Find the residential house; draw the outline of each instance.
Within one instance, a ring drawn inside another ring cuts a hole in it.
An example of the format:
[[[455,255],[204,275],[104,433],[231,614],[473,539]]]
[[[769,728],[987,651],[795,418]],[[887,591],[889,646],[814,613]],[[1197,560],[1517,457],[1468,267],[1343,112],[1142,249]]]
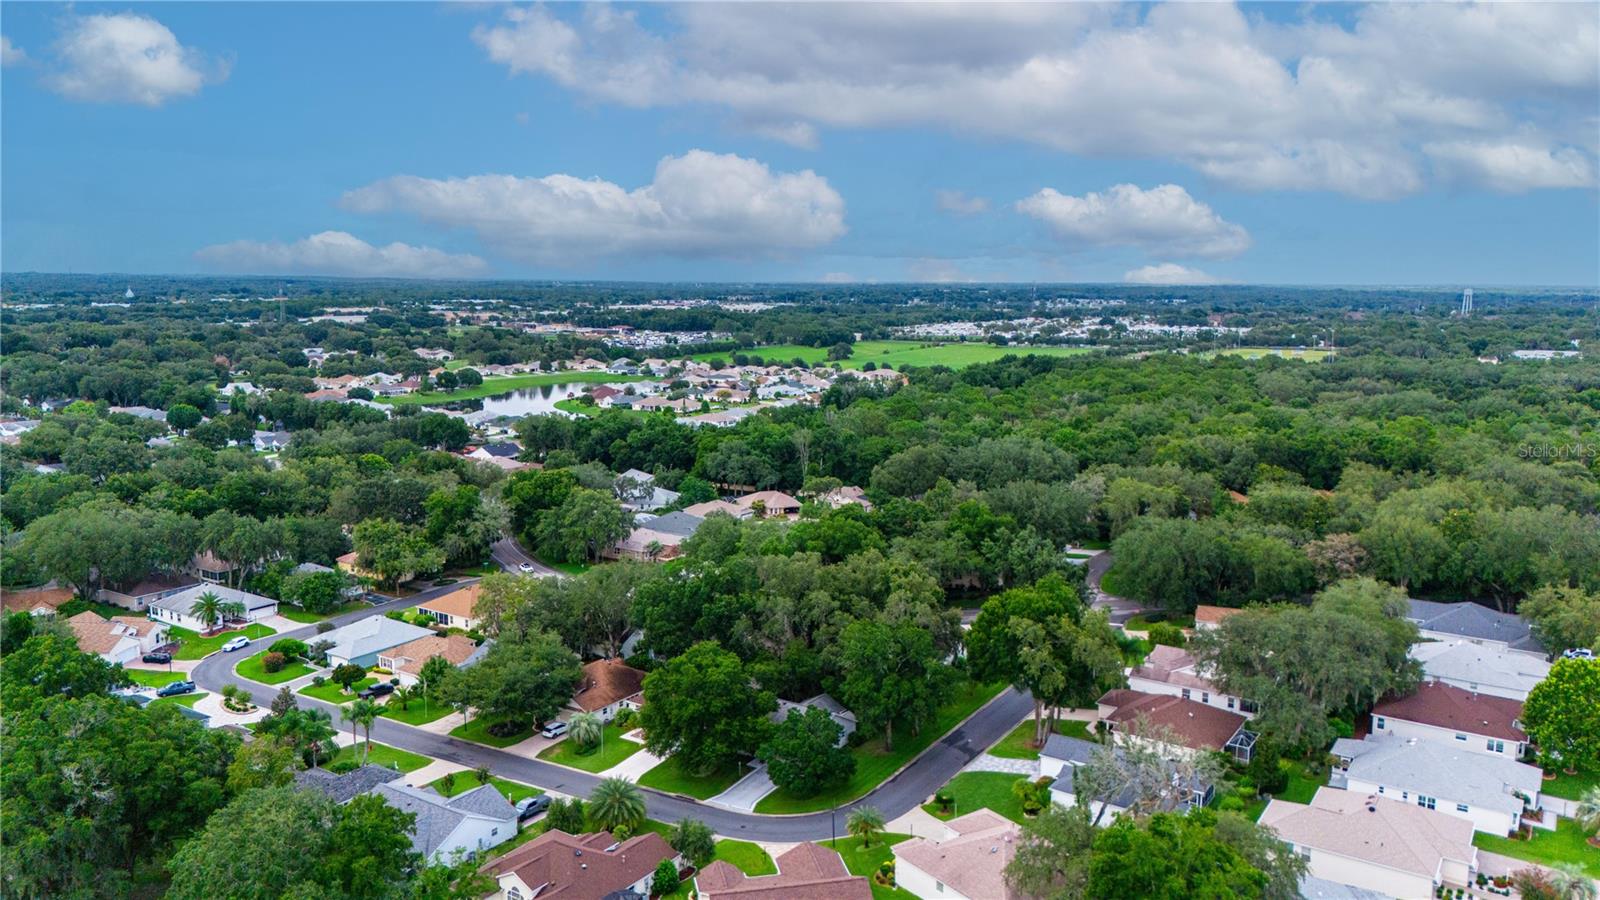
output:
[[[679,555],[682,543],[697,530],[704,519],[680,510],[642,522],[623,540],[605,550],[604,555],[614,559],[626,558],[657,561],[671,559]]]
[[[286,431],[255,431],[252,438],[252,444],[255,451],[266,453],[280,451],[288,447],[292,439],[291,433]]]
[[[1308,805],[1273,799],[1258,819],[1307,861],[1310,876],[1407,900],[1429,900],[1440,886],[1466,887],[1477,869],[1477,849],[1472,845],[1473,825],[1466,820],[1380,796],[1320,787]]]
[[[242,393],[248,396],[253,395],[258,395],[263,393],[262,389],[249,382],[237,382],[231,381],[220,389],[219,393],[226,397],[231,396],[236,392]]]
[[[311,402],[342,402],[348,399],[348,395],[344,390],[332,388],[320,388],[314,391],[304,394],[305,399]]]
[[[151,421],[165,423],[167,415],[165,411],[135,404],[134,406],[110,406],[107,411],[112,414],[125,414]]]
[[[112,664],[126,664],[136,661],[145,653],[153,651],[167,642],[167,626],[143,618],[120,616],[104,619],[92,611],[85,611],[66,620],[81,651],[98,655]]]
[[[1129,689],[1113,689],[1097,700],[1100,720],[1106,724],[1117,740],[1148,740],[1158,745],[1163,754],[1186,754],[1225,750],[1241,761],[1249,761],[1257,735],[1243,728],[1248,720],[1241,714],[1173,695],[1148,693]],[[1146,727],[1156,731],[1169,732],[1175,743],[1135,733]]]
[[[1152,694],[1165,694],[1240,713],[1248,717],[1253,714],[1254,704],[1218,690],[1212,682],[1198,673],[1197,662],[1185,649],[1164,645],[1155,645],[1140,666],[1128,669],[1128,688]]]
[[[1543,659],[1548,652],[1533,634],[1529,625],[1521,616],[1500,612],[1470,601],[1449,603],[1410,599],[1407,618],[1416,624],[1423,638],[1440,641],[1468,640],[1480,644],[1498,646],[1505,649],[1530,654]]]
[[[623,396],[624,391],[603,384],[597,386],[588,392],[590,397],[595,401],[596,405],[602,408],[609,408],[613,400],[618,397]]]
[[[8,419],[0,419],[0,437],[11,438],[17,438],[39,426],[41,420],[29,419],[6,418]]]
[[[645,672],[632,668],[619,658],[592,660],[583,666],[582,677],[577,690],[567,705],[576,711],[596,714],[605,722],[610,722],[621,709],[638,710],[643,702],[642,688]]]
[[[658,833],[648,832],[619,842],[609,831],[575,836],[559,830],[551,830],[489,862],[479,870],[496,880],[495,900],[629,900],[651,896],[654,872],[660,862],[667,859],[682,868],[682,859]]]
[[[1241,611],[1237,609],[1210,605],[1198,605],[1195,611],[1195,630],[1206,630],[1219,628],[1224,619]]]
[[[75,596],[75,591],[70,588],[47,586],[27,589],[10,591],[0,591],[0,605],[6,613],[17,612],[26,612],[36,616],[55,614],[60,606],[72,600]]]
[[[419,788],[391,782],[378,785],[372,792],[394,808],[417,816],[412,831],[412,849],[430,862],[447,861],[458,853],[474,855],[504,843],[518,834],[519,824],[516,810],[495,785],[485,784],[448,798],[429,788]]]
[[[240,567],[235,564],[222,559],[208,550],[194,555],[186,568],[187,572],[210,584],[229,584]]]
[[[459,628],[470,631],[479,628],[479,621],[474,611],[482,590],[481,582],[474,583],[418,605],[418,612],[430,616],[439,624],[448,628]]]
[[[825,493],[819,499],[831,508],[836,509],[846,505],[857,505],[869,512],[873,509],[872,503],[866,499],[864,489],[857,486],[841,486]]]
[[[413,686],[419,682],[423,666],[434,657],[441,657],[457,668],[465,668],[477,662],[487,653],[492,642],[486,641],[481,645],[463,634],[429,635],[379,652],[376,663],[378,667],[390,670],[403,686]]]
[[[1390,735],[1357,740],[1342,738],[1335,742],[1331,752],[1340,762],[1331,775],[1330,785],[1361,794],[1375,794],[1469,820],[1476,831],[1507,836],[1520,827],[1525,817],[1542,820],[1539,796],[1543,778],[1540,769],[1497,755],[1482,753],[1444,743]]]
[[[1004,876],[1004,869],[1014,857],[1021,834],[1020,826],[988,809],[980,809],[947,821],[937,836],[912,838],[892,846],[897,886],[925,900],[1020,900],[1023,896],[1009,885]]]
[[[1509,649],[1505,645],[1494,643],[1479,643],[1464,638],[1450,641],[1423,641],[1411,646],[1410,655],[1421,662],[1425,677],[1479,693],[1521,701],[1525,700],[1532,688],[1549,675],[1551,664],[1541,656]]]
[[[1523,703],[1510,699],[1480,694],[1439,681],[1425,681],[1411,695],[1386,699],[1375,706],[1371,715],[1371,734],[1441,742],[1460,746],[1473,752],[1496,754],[1515,760],[1521,758],[1528,740],[1519,722]]]
[[[1090,762],[1105,745],[1082,739],[1052,733],[1041,750],[1039,775],[1055,779],[1050,788],[1053,802],[1068,807],[1078,804],[1073,777],[1077,768]],[[1175,775],[1171,790],[1182,797],[1174,797],[1173,807],[1185,809],[1209,804],[1214,794],[1214,785],[1197,777],[1186,785],[1177,784]],[[1107,825],[1132,806],[1137,795],[1134,786],[1128,785],[1112,799],[1091,801],[1090,817],[1098,817],[1101,825]],[[1120,756],[1124,751],[1119,747],[1112,747],[1110,751]]]
[[[838,701],[825,692],[812,697],[800,703],[796,703],[778,698],[778,708],[768,717],[773,723],[781,723],[793,712],[804,713],[813,708],[824,710],[841,729],[841,733],[836,745],[841,747],[855,731],[858,723],[855,715]]]
[[[798,518],[801,508],[801,501],[783,492],[767,490],[759,491],[739,497],[734,503],[742,508],[750,511],[757,518]]]
[[[379,580],[379,575],[359,565],[359,552],[352,551],[335,558],[335,565],[338,570],[356,578]],[[403,582],[409,580],[409,575],[399,580]]]
[[[432,630],[383,616],[372,616],[316,636],[313,640],[331,642],[333,646],[328,650],[327,657],[330,667],[351,663],[367,667],[376,665],[380,653],[433,634]]]
[[[454,360],[454,354],[448,350],[431,348],[420,348],[413,351],[415,355],[425,360],[437,362]]]
[[[749,518],[753,514],[750,510],[729,502],[718,499],[688,506],[683,509],[685,513],[703,518],[715,513],[722,513],[737,519]]]
[[[104,586],[98,590],[96,600],[139,612],[147,610],[152,603],[200,584],[195,578],[185,575],[172,575],[164,573],[152,573],[139,581],[115,586]]]
[[[636,512],[650,512],[670,506],[678,502],[680,494],[657,486],[653,475],[637,469],[630,469],[617,476],[614,489],[624,508]]]
[[[276,614],[278,610],[278,601],[263,596],[217,584],[197,584],[149,603],[149,615],[157,621],[198,632],[206,631],[209,627],[194,612],[201,596],[211,593],[224,603],[236,603],[243,607],[243,612],[232,617],[229,621],[256,622]]]
[[[296,773],[294,780],[297,789],[314,790],[341,805],[386,783],[400,779],[404,775],[396,770],[368,763],[341,775],[324,768],[313,768]]]
[[[498,459],[516,460],[524,448],[513,442],[503,441],[483,445],[474,448],[465,454],[469,458],[484,461],[490,461]]]
[[[778,872],[770,875],[750,876],[724,860],[714,861],[698,872],[694,879],[694,889],[701,900],[833,900],[870,900],[874,896],[867,877],[851,875],[838,852],[808,841],[797,845],[774,858]]]

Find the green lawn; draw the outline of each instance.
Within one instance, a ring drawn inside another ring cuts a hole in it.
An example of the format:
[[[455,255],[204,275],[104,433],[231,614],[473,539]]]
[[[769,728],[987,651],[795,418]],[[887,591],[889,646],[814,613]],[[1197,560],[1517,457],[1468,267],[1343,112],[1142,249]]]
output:
[[[1120,582],[1120,575],[1117,570],[1117,563],[1113,563],[1102,575],[1100,585],[1102,592],[1111,596],[1122,597],[1126,596],[1126,589]]]
[[[431,391],[386,398],[379,398],[379,402],[400,405],[427,404],[488,397],[523,388],[554,384],[593,383],[617,383],[644,380],[637,376],[618,375],[607,372],[555,372],[549,373],[487,377],[481,385],[448,392]]]
[[[510,746],[528,738],[534,733],[531,725],[517,733],[504,737],[492,735],[487,730],[491,723],[480,718],[475,718],[451,730],[450,735],[459,738],[499,748]]]
[[[1600,784],[1600,773],[1580,772],[1569,776],[1558,768],[1554,770],[1555,778],[1543,782],[1540,789],[1541,793],[1566,799],[1575,800],[1581,799],[1584,792],[1590,788]]]
[[[1174,625],[1181,628],[1194,629],[1194,619],[1192,615],[1165,618],[1158,614],[1154,614],[1152,619],[1142,615],[1137,615],[1129,619],[1124,626],[1125,630],[1138,631],[1147,631],[1151,625],[1159,621]]]
[[[1273,796],[1288,801],[1303,804],[1309,804],[1319,788],[1325,785],[1325,779],[1314,777],[1303,762],[1296,761],[1291,763],[1291,770],[1288,783],[1285,790]]]
[[[912,734],[908,728],[897,728],[894,750],[886,750],[882,736],[877,736],[852,749],[857,765],[854,774],[845,785],[809,798],[797,798],[780,789],[758,802],[754,812],[765,814],[797,813],[818,811],[840,806],[865,794],[880,784],[1003,690],[1004,684],[982,685],[968,684],[939,710],[935,720],[925,725],[920,734]]]
[[[982,342],[962,342],[939,343],[910,340],[863,341],[854,343],[852,356],[840,363],[844,369],[860,369],[868,362],[899,369],[904,367],[941,365],[956,368],[994,361],[1009,355],[1039,355],[1066,356],[1092,352],[1091,348],[1046,346],[999,346]],[[737,352],[762,359],[769,364],[787,363],[798,357],[811,365],[827,363],[827,349],[788,344],[753,348]],[[720,359],[731,363],[734,352],[713,352],[694,355],[694,359],[701,361]]]
[[[1038,759],[1040,755],[1039,749],[1033,748],[1031,742],[1034,736],[1034,720],[1030,717],[988,750],[991,755],[1004,758],[1025,759]],[[1086,722],[1075,720],[1058,720],[1055,724],[1055,733],[1066,736],[1090,740],[1094,739]]]
[[[297,693],[334,704],[341,704],[351,702],[357,699],[357,693],[375,683],[376,679],[372,677],[367,677],[353,684],[351,692],[345,693],[340,685],[331,681],[326,681],[321,685],[308,685],[300,689]]]
[[[306,663],[298,661],[290,662],[277,672],[270,673],[265,670],[262,663],[264,656],[270,651],[264,650],[243,660],[236,667],[236,673],[243,677],[263,684],[276,685],[313,673],[315,669]]]
[[[159,704],[173,704],[193,708],[195,704],[198,700],[207,696],[207,692],[196,691],[191,693],[156,699],[151,702],[151,706]]]
[[[222,645],[240,635],[240,630],[229,631],[210,637],[202,637],[192,631],[177,627],[171,627],[168,631],[170,640],[181,641],[181,645],[173,657],[179,660],[198,660],[218,651]],[[274,630],[258,623],[252,623],[243,628],[242,633],[254,641],[275,634]]]
[[[1277,356],[1288,359],[1294,359],[1310,361],[1321,361],[1329,355],[1329,351],[1318,349],[1261,348],[1232,348],[1215,352],[1220,355],[1238,356],[1247,359],[1257,359],[1269,356]]]
[[[411,772],[426,766],[431,762],[430,758],[376,742],[370,744],[366,762],[403,772]],[[341,747],[338,753],[324,763],[326,767],[344,759],[360,760],[364,741],[352,745]],[[458,776],[458,780],[475,781],[469,772]]]
[[[580,575],[592,568],[593,564],[583,563],[560,562],[558,563],[547,562],[540,560],[546,565],[564,574],[573,576]]]
[[[750,842],[732,839],[725,839],[716,842],[714,859],[726,861],[750,876],[759,876],[776,874],[778,870],[773,860],[759,845]]]
[[[963,772],[951,780],[943,789],[953,795],[955,802],[952,811],[944,812],[934,803],[925,804],[922,809],[938,818],[946,820],[983,808],[987,808],[1019,823],[1024,821],[1022,802],[1012,793],[1013,785],[1027,777],[1008,773],[986,772]]]
[[[568,737],[538,753],[539,759],[594,773],[605,771],[620,763],[642,749],[644,745],[621,738],[624,730],[614,725],[607,725],[600,745],[584,753],[575,741]]]
[[[492,775],[489,783],[494,785],[505,797],[510,802],[514,804],[523,798],[544,794],[542,790],[535,787]],[[436,780],[428,785],[444,796],[454,796],[479,786],[476,775],[470,771],[456,772],[451,785],[448,790],[443,783],[443,779]]]
[[[390,698],[382,707],[381,716],[409,725],[418,726],[435,721],[451,713],[452,709],[446,704],[435,701],[426,703],[420,698],[409,701],[407,709],[402,709],[390,694]]]
[[[356,600],[345,604],[326,613],[314,613],[286,604],[280,604],[279,614],[295,622],[306,624],[312,624],[346,613],[369,608],[369,604]]]
[[[1585,836],[1573,820],[1559,819],[1556,831],[1533,829],[1533,837],[1528,840],[1513,839],[1481,833],[1473,834],[1473,843],[1479,848],[1507,856],[1548,865],[1571,863],[1579,865],[1589,876],[1600,877],[1600,851],[1588,844]]]
[[[637,781],[641,785],[669,793],[686,795],[702,800],[708,799],[727,789],[749,771],[743,766],[737,764],[704,776],[696,776],[684,770],[676,757],[670,757],[642,775]]]
[[[840,853],[849,872],[854,875],[865,876],[870,879],[883,863],[893,858],[891,847],[895,844],[910,839],[911,834],[883,833],[873,837],[870,847],[863,848],[861,837],[850,837],[818,842],[823,846],[830,847]],[[886,888],[873,881],[871,887],[874,900],[917,900],[916,896],[900,887]]]
[[[186,673],[179,671],[168,672],[137,669],[125,669],[126,674],[131,678],[134,683],[146,687],[158,688],[177,681],[183,680],[187,677]]]

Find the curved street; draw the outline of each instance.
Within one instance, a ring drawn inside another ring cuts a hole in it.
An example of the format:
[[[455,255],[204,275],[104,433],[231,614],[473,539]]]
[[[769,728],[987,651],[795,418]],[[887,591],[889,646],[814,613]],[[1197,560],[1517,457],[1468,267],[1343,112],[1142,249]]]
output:
[[[777,816],[735,812],[680,796],[666,794],[641,786],[650,818],[671,823],[688,817],[704,821],[720,835],[779,842],[826,839],[843,832],[846,811],[860,805],[874,806],[891,820],[921,804],[979,754],[1010,731],[1033,711],[1029,696],[1009,688],[956,729],[940,739],[895,776],[855,802],[834,810],[803,815]],[[380,718],[372,727],[372,740],[470,768],[487,766],[498,776],[567,794],[586,796],[601,779],[591,774]],[[218,652],[200,661],[190,677],[207,691],[217,691],[231,683],[248,691],[257,705],[268,706],[278,689],[238,677],[233,668],[245,656]],[[474,578],[331,618],[336,627],[396,609],[405,609],[474,582]],[[272,640],[286,637],[309,641],[318,633],[313,625],[274,635]],[[297,698],[302,705],[324,709],[338,721],[338,707],[303,695]]]

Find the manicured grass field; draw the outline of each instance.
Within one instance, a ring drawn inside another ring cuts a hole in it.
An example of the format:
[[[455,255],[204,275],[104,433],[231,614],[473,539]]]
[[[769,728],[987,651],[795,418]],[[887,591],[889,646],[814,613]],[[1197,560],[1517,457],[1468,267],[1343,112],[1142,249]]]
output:
[[[510,746],[528,738],[534,733],[530,726],[514,734],[504,737],[492,735],[487,730],[491,723],[480,718],[475,718],[452,730],[449,735],[499,748]]]
[[[734,765],[705,776],[696,776],[684,770],[677,757],[670,757],[644,774],[637,780],[640,785],[669,793],[682,794],[702,800],[708,799],[727,789],[748,771],[743,765]]]
[[[179,660],[198,660],[218,651],[223,644],[242,634],[250,638],[254,641],[275,634],[274,630],[259,623],[251,623],[243,629],[224,632],[210,637],[201,637],[197,633],[178,627],[171,627],[168,632],[170,640],[181,641],[181,645],[173,657]]]
[[[452,709],[446,704],[435,701],[425,703],[420,697],[409,701],[406,709],[401,709],[400,704],[394,700],[391,693],[389,700],[383,704],[381,714],[383,716],[408,725],[419,726],[435,721],[451,713]]]
[[[754,812],[765,814],[797,813],[817,811],[843,805],[871,791],[1003,690],[1004,684],[986,685],[968,684],[941,708],[933,721],[925,724],[920,734],[913,735],[908,728],[897,728],[894,750],[886,750],[882,736],[876,736],[851,751],[856,761],[855,774],[845,785],[809,798],[796,798],[779,789],[758,802]]]
[[[823,846],[829,847],[840,853],[848,871],[854,875],[871,877],[884,862],[894,858],[890,847],[913,837],[907,834],[883,833],[873,836],[871,846],[863,847],[861,837],[850,837],[818,842]],[[875,881],[870,884],[874,900],[917,900],[916,896],[900,887],[888,888],[878,885]]]
[[[481,385],[448,392],[432,391],[379,399],[379,402],[401,405],[438,403],[487,397],[523,388],[553,384],[590,383],[616,383],[643,380],[639,377],[619,375],[603,372],[556,372],[523,375],[487,377]]]
[[[151,702],[151,706],[159,704],[173,704],[193,708],[197,701],[207,696],[207,692],[200,692],[196,692],[163,698],[157,698]]]
[[[1567,863],[1577,864],[1590,876],[1600,878],[1600,851],[1588,844],[1585,836],[1574,821],[1564,818],[1559,820],[1557,829],[1553,832],[1533,828],[1533,837],[1528,840],[1513,839],[1481,833],[1473,834],[1473,843],[1479,848],[1503,855],[1548,865]]]
[[[582,563],[573,563],[569,562],[553,563],[545,562],[551,568],[568,575],[580,575],[592,568],[592,564]]]
[[[1025,759],[1038,759],[1040,755],[1039,749],[1030,746],[1035,728],[1033,719],[1030,717],[988,750],[991,755],[1004,758]],[[1066,736],[1089,740],[1094,739],[1086,722],[1075,720],[1058,720],[1055,724],[1055,733]]]
[[[493,785],[513,804],[524,798],[543,794],[543,791],[535,787],[496,776],[492,776],[489,783]],[[442,783],[443,779],[436,780],[427,785],[446,797],[454,796],[480,786],[476,775],[471,771],[456,772],[449,789]]]
[[[344,692],[340,685],[329,680],[320,685],[308,685],[300,689],[297,693],[334,704],[342,704],[354,701],[360,691],[372,685],[377,680],[372,677],[367,677],[353,684],[350,692]]]
[[[1544,781],[1540,789],[1541,793],[1566,799],[1575,800],[1581,799],[1586,790],[1600,784],[1600,773],[1580,771],[1572,775],[1567,775],[1558,768],[1553,771],[1556,776],[1553,780]]]
[[[1289,781],[1283,792],[1275,795],[1279,799],[1302,804],[1309,804],[1319,788],[1325,784],[1325,778],[1314,777],[1303,762],[1291,762]]]
[[[387,745],[370,742],[366,763],[397,770],[401,772],[412,772],[427,765],[432,761],[427,757]],[[330,766],[341,760],[348,759],[361,760],[362,749],[366,742],[359,741],[354,744],[342,747],[333,757],[325,762],[324,766]],[[475,781],[469,772],[459,777],[469,781]]]
[[[923,809],[937,818],[948,820],[981,808],[987,808],[1019,823],[1024,821],[1022,803],[1013,793],[1013,785],[1027,777],[1008,773],[986,772],[963,772],[951,780],[943,789],[953,795],[955,802],[952,810],[948,812],[942,811],[936,803],[924,804]]]
[[[854,343],[852,357],[841,362],[841,367],[847,369],[861,369],[868,361],[898,369],[905,367],[941,365],[956,368],[994,361],[1009,355],[1037,355],[1068,356],[1091,352],[1091,348],[1048,346],[999,346],[982,342],[953,342],[941,343],[907,340],[863,341]],[[809,365],[828,363],[827,356],[828,349],[788,344],[753,348],[739,352],[750,357],[759,357],[768,364],[789,362],[799,357]],[[734,352],[715,352],[695,355],[694,359],[702,361],[721,359],[731,364]]]
[[[725,839],[716,842],[714,859],[726,861],[750,876],[758,876],[776,874],[778,870],[772,858],[759,845],[750,842],[732,839]]]
[[[241,661],[236,668],[236,673],[245,678],[265,684],[276,685],[313,673],[315,669],[303,662],[297,661],[290,662],[277,672],[269,673],[263,667],[263,657],[270,651],[264,650]]]
[[[125,669],[125,671],[135,684],[147,687],[158,688],[177,681],[183,680],[187,677],[186,673],[178,671],[171,672],[136,669]]]
[[[1117,565],[1114,563],[1103,573],[1100,584],[1101,590],[1108,595],[1120,597],[1126,596],[1126,589],[1121,583],[1120,575],[1117,570]]]
[[[343,614],[369,608],[367,603],[357,600],[345,604],[327,613],[314,613],[286,604],[280,604],[279,614],[292,621],[305,624],[313,624]]]
[[[539,759],[594,773],[602,772],[620,763],[642,749],[643,745],[622,738],[624,730],[614,725],[607,725],[604,730],[604,737],[600,745],[586,752],[581,751],[576,741],[568,737],[538,753]]]
[[[1140,614],[1128,619],[1124,626],[1124,630],[1137,631],[1147,631],[1151,625],[1157,622]],[[1156,618],[1165,623],[1174,625],[1180,628],[1194,629],[1193,615],[1177,616],[1161,620],[1158,613]]]
[[[1310,361],[1321,361],[1329,356],[1329,351],[1317,349],[1261,348],[1232,348],[1215,352],[1219,355],[1237,356],[1248,359],[1257,359],[1269,356],[1278,356],[1283,358]]]

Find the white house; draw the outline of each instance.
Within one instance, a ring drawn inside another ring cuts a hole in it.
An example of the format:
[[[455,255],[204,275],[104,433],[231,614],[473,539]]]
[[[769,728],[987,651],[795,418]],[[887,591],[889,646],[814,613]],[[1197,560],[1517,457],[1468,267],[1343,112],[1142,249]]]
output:
[[[1005,867],[1014,857],[1021,834],[1020,826],[988,809],[980,809],[945,822],[942,831],[931,837],[917,837],[892,846],[897,886],[925,900],[1020,900],[1022,895],[1013,890],[1004,877]]]
[[[94,611],[85,611],[66,620],[81,651],[101,656],[108,662],[115,664],[126,664],[136,661],[143,655],[163,645],[167,639],[167,627],[161,623],[137,617],[119,616],[104,620]]]
[[[1309,876],[1406,900],[1429,900],[1439,886],[1466,887],[1477,869],[1477,851],[1472,842],[1473,828],[1469,821],[1383,797],[1320,787],[1309,805],[1273,799],[1260,816],[1259,823],[1270,828],[1308,863]]]
[[[1529,654],[1541,659],[1546,657],[1547,651],[1533,634],[1526,620],[1515,614],[1500,612],[1470,601],[1449,603],[1410,599],[1407,618],[1416,624],[1423,638],[1441,641],[1465,640]]]
[[[1107,749],[1106,745],[1052,733],[1040,753],[1039,776],[1055,779],[1050,788],[1053,802],[1068,807],[1076,806],[1079,801],[1075,787],[1074,771],[1092,760],[1097,752]],[[1105,827],[1134,804],[1137,795],[1134,785],[1127,785],[1114,799],[1090,801],[1090,818],[1099,817],[1099,824]],[[1189,785],[1179,785],[1174,777],[1170,789],[1182,796],[1172,796],[1171,807],[1185,809],[1209,804],[1214,792],[1214,786],[1196,777]],[[1113,746],[1110,751],[1119,755],[1124,751]]]
[[[517,835],[519,827],[516,810],[493,784],[485,784],[452,797],[445,797],[430,788],[417,788],[402,784],[385,783],[372,791],[392,807],[417,815],[412,834],[414,850],[430,861],[448,860],[459,851],[476,854],[501,844]]]
[[[230,617],[229,621],[255,622],[276,614],[278,609],[278,600],[216,584],[198,584],[159,599],[147,605],[149,614],[156,621],[198,632],[207,631],[208,625],[196,615],[195,608],[202,595],[213,594],[223,603],[236,603],[243,607],[243,612]]]
[[[1217,689],[1213,683],[1198,672],[1196,659],[1184,649],[1165,645],[1156,645],[1140,666],[1128,669],[1128,688],[1151,694],[1175,696],[1250,717],[1254,710],[1254,705]]]
[[[1540,819],[1541,770],[1498,755],[1474,752],[1444,743],[1391,736],[1369,737],[1363,740],[1337,739],[1331,752],[1340,762],[1331,775],[1330,785],[1361,794],[1375,794],[1468,820],[1477,831],[1506,836],[1518,829],[1525,813]]]
[[[418,684],[424,666],[434,657],[442,657],[456,668],[464,668],[477,662],[486,654],[491,642],[486,640],[483,645],[477,645],[472,639],[460,634],[430,635],[378,652],[377,666],[391,671],[404,687]]]
[[[1520,701],[1525,700],[1532,688],[1549,675],[1551,664],[1541,656],[1509,649],[1503,644],[1474,642],[1465,638],[1449,641],[1424,641],[1411,646],[1410,655],[1421,663],[1425,676],[1471,691]]]
[[[1500,755],[1515,760],[1521,758],[1528,738],[1520,725],[1521,701],[1479,694],[1438,681],[1425,681],[1412,695],[1388,699],[1375,706],[1372,712],[1371,734],[1447,743],[1474,752]]]
[[[434,635],[433,630],[383,616],[371,616],[311,638],[307,643],[331,642],[333,646],[326,652],[329,667],[350,663],[370,667],[376,665],[380,653],[421,638]]]
[[[855,731],[858,725],[856,716],[829,694],[823,693],[812,697],[800,703],[796,703],[778,698],[778,708],[767,718],[775,724],[784,722],[792,711],[803,714],[813,708],[823,709],[840,728],[840,735],[836,744],[841,747]]]
[[[611,658],[591,661],[583,666],[581,679],[578,688],[567,705],[576,711],[596,714],[605,722],[610,722],[621,709],[638,710],[643,702],[642,685],[646,673],[628,666],[621,659]]]

